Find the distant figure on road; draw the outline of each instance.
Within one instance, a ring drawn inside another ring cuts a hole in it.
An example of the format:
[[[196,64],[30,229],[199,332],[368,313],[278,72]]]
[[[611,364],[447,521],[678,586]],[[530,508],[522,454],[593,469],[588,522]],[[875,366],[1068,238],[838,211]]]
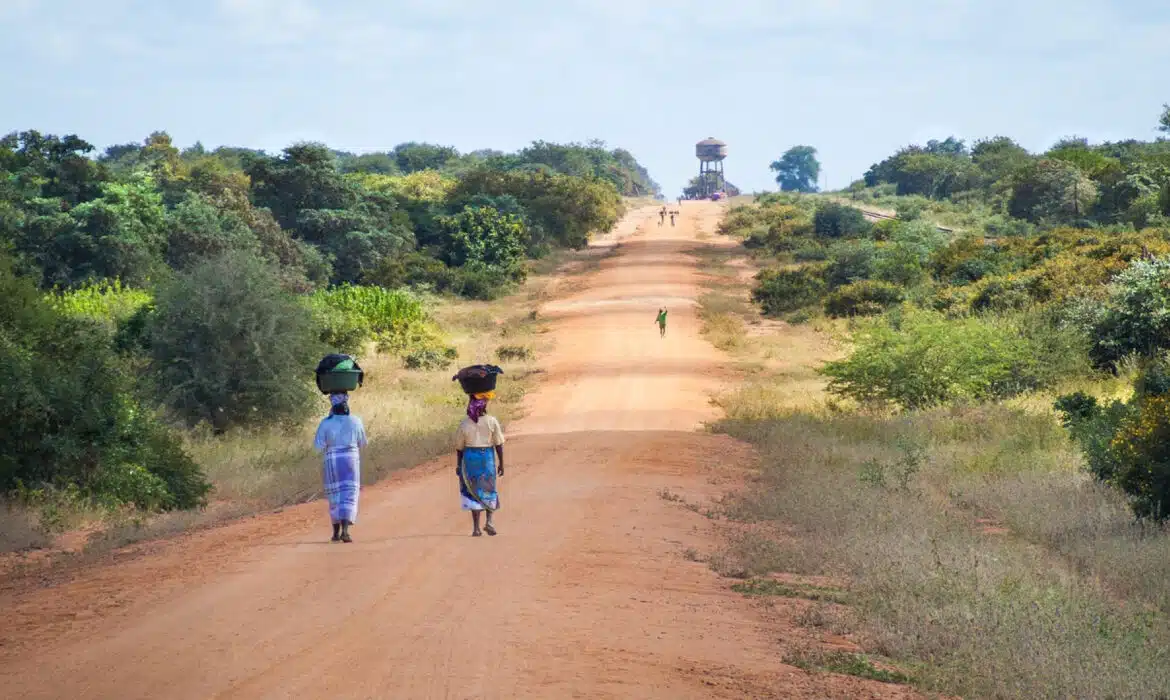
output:
[[[674,227],[675,225],[675,219],[679,212],[673,211],[670,212],[671,226]]]
[[[494,392],[470,395],[467,410],[467,417],[463,419],[458,428],[455,439],[457,462],[456,473],[460,479],[460,492],[463,509],[471,511],[473,526],[472,537],[481,537],[484,531],[490,536],[497,535],[492,516],[499,506],[497,476],[504,476],[503,447],[505,440],[501,425],[496,418],[487,414],[488,401],[494,397]],[[480,514],[486,510],[486,522],[482,533],[480,527]]]
[[[351,416],[348,404],[348,395],[344,393],[330,394],[331,414],[322,420],[317,430],[314,445],[317,450],[324,453],[323,483],[333,529],[332,542],[353,542],[348,529],[356,522],[361,481],[360,472],[360,449],[368,443],[362,420],[357,416]]]
[[[660,211],[660,219],[659,226],[664,225],[666,214],[667,216],[667,209],[665,204]]]
[[[667,312],[664,308],[660,308],[656,319],[656,323],[659,327],[660,331],[660,337],[664,337],[666,330]]]

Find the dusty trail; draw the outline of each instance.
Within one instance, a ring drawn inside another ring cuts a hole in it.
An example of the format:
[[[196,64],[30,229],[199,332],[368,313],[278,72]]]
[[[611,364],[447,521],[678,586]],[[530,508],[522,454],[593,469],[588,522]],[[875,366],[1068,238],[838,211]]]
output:
[[[527,399],[527,418],[510,426],[509,471],[501,483],[500,537],[472,539],[458,504],[451,457],[421,466],[364,491],[355,545],[326,544],[327,522],[319,502],[169,541],[117,565],[85,570],[77,580],[34,592],[0,590],[5,619],[0,636],[0,687],[7,698],[715,698],[872,697],[873,683],[809,675],[777,662],[779,629],[702,565],[682,558],[685,548],[709,549],[714,533],[710,521],[659,496],[664,489],[698,502],[717,495],[740,477],[751,458],[747,448],[726,438],[692,432],[700,422],[715,416],[707,398],[719,385],[725,359],[701,338],[693,306],[699,292],[696,262],[684,252],[695,244],[697,227],[711,231],[721,209],[712,203],[687,202],[678,228],[661,227],[642,210],[622,225],[621,242],[577,291],[542,307],[556,340],[545,383]],[[663,304],[670,309],[668,335],[661,340],[652,320]]]

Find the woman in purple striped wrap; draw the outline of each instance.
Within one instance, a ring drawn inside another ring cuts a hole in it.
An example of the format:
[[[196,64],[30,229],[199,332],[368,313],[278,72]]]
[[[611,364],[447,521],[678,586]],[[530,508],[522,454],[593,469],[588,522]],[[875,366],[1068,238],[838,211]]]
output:
[[[356,522],[361,481],[359,450],[368,443],[361,418],[350,414],[347,393],[330,394],[331,412],[319,425],[315,440],[316,450],[324,452],[323,482],[333,529],[332,542],[353,542],[348,528]]]

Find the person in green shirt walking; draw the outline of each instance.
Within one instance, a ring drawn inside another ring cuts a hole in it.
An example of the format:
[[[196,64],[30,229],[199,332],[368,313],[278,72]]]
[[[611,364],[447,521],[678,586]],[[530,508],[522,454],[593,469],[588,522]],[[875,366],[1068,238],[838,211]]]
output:
[[[660,337],[664,337],[666,331],[667,311],[661,307],[655,320],[660,330]]]

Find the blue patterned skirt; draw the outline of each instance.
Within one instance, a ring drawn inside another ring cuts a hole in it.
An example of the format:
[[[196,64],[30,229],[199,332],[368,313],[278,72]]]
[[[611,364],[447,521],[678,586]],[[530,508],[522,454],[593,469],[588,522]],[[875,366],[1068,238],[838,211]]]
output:
[[[463,510],[484,510],[495,511],[500,506],[496,483],[497,477],[495,450],[491,447],[470,447],[464,449],[461,469],[460,492]]]
[[[361,483],[359,450],[356,445],[338,448],[331,448],[325,454],[323,474],[324,490],[328,500],[331,522],[338,523],[344,521],[356,523],[358,511],[358,502]]]

